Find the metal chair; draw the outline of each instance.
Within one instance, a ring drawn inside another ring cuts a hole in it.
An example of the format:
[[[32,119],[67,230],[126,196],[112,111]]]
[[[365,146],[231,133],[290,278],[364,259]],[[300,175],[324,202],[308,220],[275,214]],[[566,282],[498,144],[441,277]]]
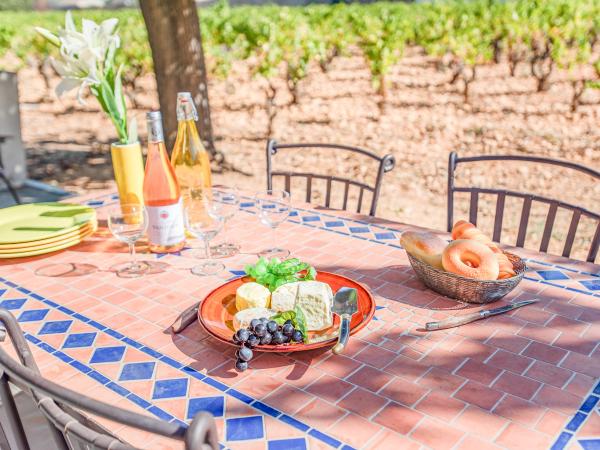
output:
[[[216,450],[219,446],[214,418],[204,411],[196,415],[189,427],[139,414],[96,400],[64,387],[42,377],[37,367],[27,343],[16,320],[8,310],[0,307],[0,322],[6,329],[18,356],[19,362],[13,358],[0,346],[0,399],[6,415],[0,434],[13,438],[15,448],[19,450],[27,450],[31,448],[24,430],[22,421],[16,407],[13,392],[14,386],[31,395],[41,412],[46,418],[49,424],[48,449],[53,441],[57,449],[89,449],[134,450],[134,447],[120,439],[78,411],[90,413],[136,429],[144,430],[159,435],[183,441],[187,450]]]
[[[447,228],[450,232],[453,225],[454,196],[455,192],[470,193],[469,220],[473,225],[477,223],[478,202],[480,194],[489,194],[496,195],[497,199],[494,219],[493,241],[499,242],[501,237],[505,202],[507,197],[522,198],[523,202],[516,242],[517,247],[524,247],[532,203],[537,202],[547,204],[549,208],[539,249],[540,252],[547,253],[558,209],[561,208],[572,212],[571,220],[561,256],[570,257],[578,225],[582,216],[587,217],[598,223],[588,251],[586,261],[594,262],[598,254],[600,243],[600,214],[590,211],[585,208],[538,195],[503,189],[494,189],[474,187],[455,187],[455,172],[458,164],[486,161],[518,161],[552,165],[568,168],[600,180],[600,172],[578,164],[549,158],[511,155],[496,155],[467,157],[459,158],[456,152],[451,152],[449,156],[448,173],[447,222]]]
[[[0,135],[0,177],[7,187],[11,195],[17,204],[21,204],[22,202],[16,190],[7,176],[4,171],[4,166],[2,160],[2,155],[1,148],[3,143],[11,136]]]
[[[395,165],[395,157],[389,154],[381,157],[365,149],[343,145],[314,143],[300,144],[279,144],[274,140],[268,140],[266,149],[267,167],[267,189],[271,190],[273,185],[273,177],[278,176],[285,178],[285,190],[291,193],[291,178],[306,178],[306,194],[305,199],[308,204],[312,201],[312,183],[314,179],[326,181],[325,207],[329,208],[331,204],[332,184],[337,183],[344,185],[343,210],[347,210],[350,185],[359,188],[356,212],[360,214],[362,207],[364,192],[368,191],[373,194],[369,211],[369,216],[375,216],[383,175],[393,169]],[[348,151],[366,156],[378,162],[378,173],[374,184],[370,185],[348,178],[340,177],[333,175],[323,175],[304,172],[282,171],[273,171],[272,158],[281,150],[302,149],[304,148],[319,148]]]

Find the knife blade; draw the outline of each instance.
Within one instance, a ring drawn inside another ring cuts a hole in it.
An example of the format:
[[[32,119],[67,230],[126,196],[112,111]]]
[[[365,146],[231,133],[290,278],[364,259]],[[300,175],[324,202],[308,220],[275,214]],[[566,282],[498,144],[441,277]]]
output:
[[[351,316],[358,311],[358,294],[355,288],[341,287],[336,293],[334,297],[332,312],[340,317],[340,325],[337,345],[332,348],[333,353],[338,354],[342,353],[349,339]]]
[[[430,322],[426,323],[425,328],[428,331],[432,331],[456,327],[479,320],[487,318],[495,315],[502,314],[521,307],[538,302],[535,300],[526,300],[513,303],[497,308],[485,310],[470,314],[457,316],[437,322]]]

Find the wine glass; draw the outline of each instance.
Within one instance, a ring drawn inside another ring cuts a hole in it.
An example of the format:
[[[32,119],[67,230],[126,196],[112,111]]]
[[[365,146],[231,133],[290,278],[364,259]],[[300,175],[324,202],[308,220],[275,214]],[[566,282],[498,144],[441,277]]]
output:
[[[201,195],[209,214],[221,219],[223,222],[223,231],[226,231],[227,222],[239,211],[240,197],[238,190],[233,187],[218,186],[211,189],[203,189]],[[240,250],[240,245],[230,242],[223,242],[212,247],[211,251],[216,254],[222,257],[228,257],[236,255]],[[199,197],[194,189],[191,194],[193,198]]]
[[[269,190],[258,192],[255,197],[260,221],[265,225],[269,226],[273,231],[273,242],[277,242],[276,230],[278,226],[288,218],[291,206],[291,200],[289,192],[282,190]],[[278,247],[276,246],[261,251],[258,255],[268,258],[276,257],[281,258],[285,258],[290,254],[289,250]]]
[[[223,220],[219,217],[209,213],[210,209],[207,199],[194,199],[193,197],[188,200],[187,205],[184,210],[184,218],[187,231],[197,238],[204,242],[206,262],[194,266],[191,270],[192,273],[199,276],[207,276],[214,275],[225,269],[224,265],[215,261],[211,260],[211,255],[210,242],[221,230],[223,226]]]
[[[108,212],[108,223],[109,229],[115,238],[120,241],[129,244],[130,262],[123,266],[115,269],[118,276],[125,277],[137,277],[142,275],[147,271],[149,266],[145,263],[141,263],[136,260],[135,243],[145,234],[148,224],[148,217],[147,212],[143,205],[137,204],[127,204],[111,208]]]

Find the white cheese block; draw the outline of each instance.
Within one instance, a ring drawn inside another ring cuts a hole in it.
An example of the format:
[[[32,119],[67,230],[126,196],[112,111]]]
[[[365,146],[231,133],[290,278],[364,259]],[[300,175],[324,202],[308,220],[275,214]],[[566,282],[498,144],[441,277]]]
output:
[[[249,282],[241,285],[236,291],[236,310],[241,311],[250,308],[268,308],[270,305],[271,292],[264,286],[254,282]]]
[[[333,323],[332,311],[333,295],[331,288],[328,284],[316,281],[305,281],[298,284],[298,291],[296,299],[296,304],[303,312],[306,320],[307,330],[312,330],[316,331],[325,329],[331,327]]]
[[[233,319],[233,326],[236,331],[239,329],[248,327],[250,323],[253,319],[259,319],[263,317],[269,318],[275,314],[276,312],[270,309],[260,307],[258,308],[253,308],[245,309],[236,313]]]
[[[284,284],[278,288],[272,293],[271,300],[271,309],[278,311],[286,311],[293,310],[295,306],[298,289],[298,285],[305,282],[294,282],[292,283]]]

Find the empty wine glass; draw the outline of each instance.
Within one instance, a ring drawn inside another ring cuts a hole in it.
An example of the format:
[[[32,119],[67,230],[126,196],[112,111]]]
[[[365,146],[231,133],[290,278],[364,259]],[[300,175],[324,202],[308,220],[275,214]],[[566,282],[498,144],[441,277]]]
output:
[[[221,230],[223,226],[223,220],[219,217],[209,213],[210,207],[207,207],[207,200],[196,199],[190,198],[184,210],[184,218],[187,231],[197,238],[204,242],[206,262],[194,266],[191,270],[192,273],[199,276],[208,276],[217,274],[226,267],[222,264],[211,260],[210,242]]]
[[[289,250],[277,247],[277,235],[276,231],[278,226],[288,218],[291,206],[291,200],[290,195],[287,191],[281,190],[268,190],[257,193],[255,197],[258,211],[258,215],[262,223],[270,227],[273,231],[273,241],[276,246],[260,251],[259,255],[264,257],[271,258],[273,257],[284,258],[290,254]]]
[[[209,214],[221,219],[223,222],[223,231],[226,232],[227,222],[239,211],[240,197],[238,190],[232,187],[219,186],[209,189],[203,188],[199,195],[196,190],[192,190],[191,195],[192,198],[202,198],[207,208]],[[230,242],[224,242],[211,247],[212,253],[222,257],[228,257],[236,255],[240,250],[240,245]]]
[[[130,258],[130,262],[123,266],[115,268],[117,275],[123,277],[137,277],[143,275],[148,269],[148,264],[136,261],[135,243],[145,234],[148,224],[148,219],[147,212],[143,206],[139,204],[129,204],[113,207],[108,212],[108,223],[109,229],[115,238],[122,242],[127,243],[129,247]]]

